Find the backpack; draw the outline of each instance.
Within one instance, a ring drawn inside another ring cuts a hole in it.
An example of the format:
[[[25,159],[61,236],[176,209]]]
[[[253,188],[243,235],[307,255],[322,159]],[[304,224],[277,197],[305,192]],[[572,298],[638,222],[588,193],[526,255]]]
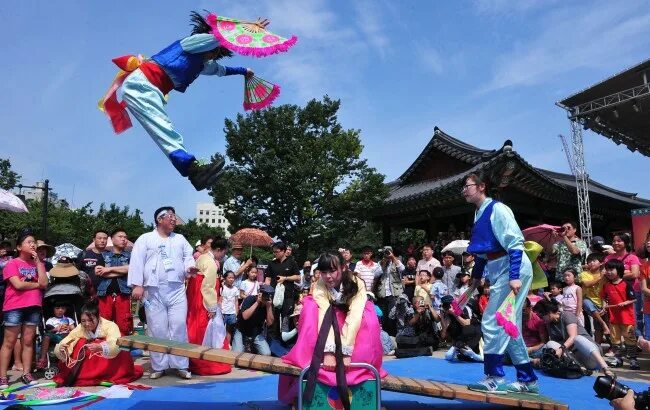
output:
[[[568,379],[580,379],[585,373],[577,361],[571,353],[567,351],[563,352],[562,356],[558,357],[554,348],[544,348],[540,364],[542,372],[552,377]]]

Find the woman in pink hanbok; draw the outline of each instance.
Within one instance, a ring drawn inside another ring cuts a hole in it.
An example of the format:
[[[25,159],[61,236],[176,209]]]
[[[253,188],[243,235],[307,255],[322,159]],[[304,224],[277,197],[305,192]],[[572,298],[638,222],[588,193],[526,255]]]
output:
[[[372,372],[364,368],[346,367],[351,363],[367,363],[378,369],[382,378],[388,374],[381,368],[383,355],[379,322],[372,302],[367,300],[365,284],[349,270],[342,268],[343,264],[336,255],[324,253],[319,258],[317,268],[320,272],[320,278],[316,284],[313,295],[305,296],[298,326],[298,339],[291,351],[281,359],[285,362],[301,368],[308,366],[319,369],[310,378],[329,386],[337,386],[342,390],[349,385],[355,385],[375,377]],[[279,399],[288,404],[293,404],[297,397],[298,381],[296,377],[281,375],[278,390]],[[310,399],[309,387],[304,399]],[[339,370],[338,379],[346,379],[337,381],[337,366]],[[307,380],[309,385],[310,377],[308,372]],[[343,374],[342,367],[346,366]]]

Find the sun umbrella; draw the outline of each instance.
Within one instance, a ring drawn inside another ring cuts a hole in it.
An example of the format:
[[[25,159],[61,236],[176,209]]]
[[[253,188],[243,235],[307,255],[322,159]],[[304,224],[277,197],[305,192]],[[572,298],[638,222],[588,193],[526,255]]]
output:
[[[526,241],[532,241],[536,242],[544,247],[545,252],[552,253],[552,249],[554,244],[560,240],[560,237],[556,236],[554,233],[558,231],[561,227],[552,225],[546,224],[539,225],[524,229],[522,232]]]
[[[454,253],[455,254],[461,254],[467,250],[469,244],[469,240],[454,240],[445,246],[442,250],[442,252],[450,251]]]
[[[65,243],[55,247],[55,253],[52,259],[52,264],[56,264],[61,257],[67,257],[73,259],[77,257],[77,256],[82,250],[74,245],[70,243]]]
[[[113,250],[113,244],[111,238],[109,237],[107,241],[107,243],[106,250],[111,251]],[[127,244],[125,250],[127,251],[131,251],[133,247],[134,243],[129,240],[127,240]],[[86,249],[90,249],[94,246],[94,242],[91,242],[86,248]]]
[[[266,232],[260,229],[254,228],[243,228],[238,231],[230,237],[231,243],[241,245],[246,245],[250,247],[250,253],[252,256],[252,247],[268,247],[272,245],[274,241]]]
[[[0,210],[5,210],[13,212],[23,213],[27,213],[28,211],[25,205],[21,199],[12,193],[4,189],[0,189]]]

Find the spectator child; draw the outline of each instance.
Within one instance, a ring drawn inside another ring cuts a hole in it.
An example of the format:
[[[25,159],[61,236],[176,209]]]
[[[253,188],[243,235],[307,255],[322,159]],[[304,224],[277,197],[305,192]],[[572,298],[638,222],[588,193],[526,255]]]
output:
[[[582,305],[583,299],[581,287],[576,284],[577,273],[572,267],[565,270],[563,275],[566,286],[562,289],[563,299],[563,310],[571,313],[577,317],[580,324],[584,327],[584,319],[582,313]]]
[[[624,338],[625,353],[629,357],[630,363],[630,369],[639,370],[639,366],[637,359],[635,325],[635,314],[634,310],[635,296],[632,286],[628,281],[624,281],[623,277],[625,269],[623,262],[613,259],[606,262],[605,267],[607,281],[603,286],[601,294],[606,309],[609,309],[610,321],[610,329],[612,337],[612,341],[615,346],[615,351],[618,351],[612,366],[619,366],[623,364],[622,358],[623,354],[620,344],[621,338]]]
[[[54,304],[54,316],[48,319],[45,326],[45,335],[41,347],[41,352],[37,367],[40,369],[47,367],[47,356],[50,344],[52,341],[57,344],[71,332],[75,327],[75,321],[71,318],[65,316],[66,310],[65,304],[59,303]]]
[[[560,305],[561,308],[563,300],[562,288],[561,284],[557,282],[551,282],[549,286],[549,292],[544,292],[544,295],[546,299],[550,301],[551,299],[557,301]]]
[[[246,272],[246,280],[242,281],[239,289],[240,291],[239,299],[243,299],[249,296],[257,296],[259,285],[257,279],[258,275],[258,271],[256,266],[250,266]]]
[[[490,287],[490,283],[486,279],[483,285],[478,287],[478,303],[479,311],[482,315],[488,303],[489,299]]]
[[[430,283],[431,279],[431,272],[423,269],[419,271],[419,278],[420,280],[418,285],[416,285],[415,292],[415,297],[422,297],[424,300],[426,305],[432,305],[430,296],[432,288],[432,284]]]
[[[234,286],[235,276],[232,271],[229,271],[224,274],[224,283],[221,291],[219,304],[223,315],[224,323],[226,327],[229,344],[232,338],[233,328],[237,321],[239,310],[238,298],[239,296],[239,290]]]
[[[594,319],[595,329],[594,335],[597,343],[602,343],[602,335],[610,335],[610,330],[607,324],[600,315],[605,313],[602,308],[603,302],[601,295],[602,289],[605,282],[605,278],[602,271],[602,260],[604,256],[599,253],[591,253],[587,258],[587,271],[580,273],[580,281],[583,292],[583,308],[586,313]]]
[[[468,272],[461,272],[456,275],[457,282],[456,283],[456,287],[454,291],[453,296],[457,298],[463,294],[467,291],[469,287],[471,274]]]
[[[441,300],[444,296],[449,294],[449,290],[442,280],[444,276],[444,271],[442,267],[437,267],[433,269],[433,281],[431,285],[431,306],[439,315],[442,302]]]

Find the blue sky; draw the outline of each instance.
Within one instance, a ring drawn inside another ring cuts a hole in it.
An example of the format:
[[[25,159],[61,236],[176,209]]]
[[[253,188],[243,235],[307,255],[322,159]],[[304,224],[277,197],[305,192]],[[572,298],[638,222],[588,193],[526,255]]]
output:
[[[486,149],[499,148],[505,139],[513,139],[515,149],[535,166],[568,173],[568,167],[557,134],[570,132],[566,114],[553,103],[613,74],[650,57],[650,1],[534,1],[530,0],[416,1],[359,0],[351,2],[318,0],[291,1],[285,0],[220,2],[198,1],[56,1],[4,0],[0,8],[0,35],[3,40],[4,59],[0,69],[0,157],[9,157],[26,184],[48,177],[55,191],[77,206],[112,202],[141,209],[147,218],[160,204],[172,204],[185,219],[194,217],[195,202],[212,200],[205,192],[197,193],[186,179],[181,178],[139,125],[116,137],[96,104],[117,71],[110,58],[131,53],[153,54],[175,40],[188,34],[188,11],[205,9],[227,16],[248,19],[265,16],[271,19],[271,30],[282,35],[296,34],[300,40],[289,52],[262,59],[234,56],[227,65],[252,67],[258,75],[283,87],[277,103],[301,104],[325,94],[343,100],[339,118],[345,128],[361,129],[365,148],[362,155],[391,181],[407,168],[430,139],[435,126],[464,141]],[[167,108],[190,151],[203,158],[224,149],[223,120],[242,111],[242,78],[201,77],[184,94],[172,93]],[[585,135],[586,162],[591,177],[603,183],[650,199],[650,187],[638,176],[647,174],[648,159],[589,131]]]

